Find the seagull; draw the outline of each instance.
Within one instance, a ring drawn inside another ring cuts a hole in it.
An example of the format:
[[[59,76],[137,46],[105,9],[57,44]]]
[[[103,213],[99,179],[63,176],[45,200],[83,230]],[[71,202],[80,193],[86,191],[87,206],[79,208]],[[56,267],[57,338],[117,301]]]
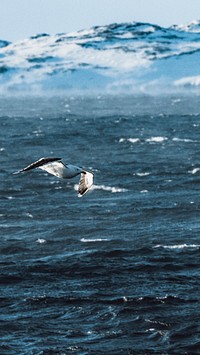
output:
[[[93,184],[93,173],[87,171],[77,166],[69,164],[65,164],[63,163],[61,158],[55,158],[51,157],[49,158],[45,158],[43,157],[22,169],[14,173],[15,174],[23,173],[24,172],[37,168],[46,171],[51,174],[60,178],[66,179],[75,177],[76,176],[80,174],[80,179],[78,189],[78,197],[82,196],[90,190]]]

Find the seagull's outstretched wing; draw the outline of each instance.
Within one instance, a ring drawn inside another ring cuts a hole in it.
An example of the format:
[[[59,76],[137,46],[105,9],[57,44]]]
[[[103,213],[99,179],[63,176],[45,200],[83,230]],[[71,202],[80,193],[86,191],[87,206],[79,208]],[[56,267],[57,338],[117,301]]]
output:
[[[33,163],[18,171],[13,174],[16,174],[30,170],[37,168],[41,168],[41,170],[43,166],[51,162],[57,162],[61,160],[61,158],[55,158],[49,157],[51,158],[42,158]],[[47,169],[42,169],[45,170]]]
[[[90,172],[84,171],[81,173],[81,177],[79,182],[78,193],[78,197],[80,197],[84,195],[90,188],[91,190],[91,188],[93,184],[93,174]]]
[[[88,172],[79,167],[69,164],[65,165],[61,160],[61,158],[55,158],[49,157],[51,158],[42,158],[29,165],[22,169],[14,173],[15,174],[22,173],[33,169],[38,168],[47,172],[60,178],[72,178],[80,174],[81,174],[81,177],[79,183],[78,192],[78,196],[80,197],[85,194],[88,190],[90,190],[93,184],[93,174],[90,172]]]

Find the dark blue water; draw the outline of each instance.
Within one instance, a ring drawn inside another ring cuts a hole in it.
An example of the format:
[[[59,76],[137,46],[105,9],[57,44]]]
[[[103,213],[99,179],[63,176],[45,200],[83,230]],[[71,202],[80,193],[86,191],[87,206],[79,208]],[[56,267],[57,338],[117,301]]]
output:
[[[200,354],[199,296],[200,286],[200,165],[199,158],[200,136],[200,97],[164,97],[160,98],[142,97],[63,97],[57,98],[9,98],[0,100],[0,155],[1,159],[0,184],[0,285],[0,354],[128,354]],[[80,165],[93,170],[95,175],[95,189],[81,198],[77,198],[76,186],[78,179],[62,181],[39,170],[17,175],[11,174],[43,156],[61,156],[65,162]]]

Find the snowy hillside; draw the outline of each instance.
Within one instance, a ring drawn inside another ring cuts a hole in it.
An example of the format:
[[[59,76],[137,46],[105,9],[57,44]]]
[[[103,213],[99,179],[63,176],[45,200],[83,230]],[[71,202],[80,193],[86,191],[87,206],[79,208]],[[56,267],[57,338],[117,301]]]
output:
[[[106,26],[99,26],[73,33],[52,35],[42,34],[14,43],[0,41],[0,94],[24,92],[30,93],[51,92],[55,90],[62,90],[92,92],[144,92],[155,93],[181,90],[196,89],[200,88],[200,22],[196,21],[188,25],[173,26],[169,28],[164,28],[146,23],[129,23],[113,24]]]

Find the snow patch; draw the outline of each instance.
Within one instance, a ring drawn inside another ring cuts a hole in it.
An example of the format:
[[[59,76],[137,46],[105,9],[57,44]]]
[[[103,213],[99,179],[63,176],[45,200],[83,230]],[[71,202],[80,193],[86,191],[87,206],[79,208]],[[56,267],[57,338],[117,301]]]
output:
[[[117,23],[104,26],[97,26],[80,31],[53,35],[41,34],[13,43],[0,40],[0,93],[25,91],[32,92],[49,92],[56,90],[100,91],[105,93],[122,92],[160,93],[166,90],[171,92],[190,88],[197,90],[200,86],[200,78],[197,64],[200,59],[200,21],[194,21],[190,24],[173,26],[165,28],[148,23]]]

